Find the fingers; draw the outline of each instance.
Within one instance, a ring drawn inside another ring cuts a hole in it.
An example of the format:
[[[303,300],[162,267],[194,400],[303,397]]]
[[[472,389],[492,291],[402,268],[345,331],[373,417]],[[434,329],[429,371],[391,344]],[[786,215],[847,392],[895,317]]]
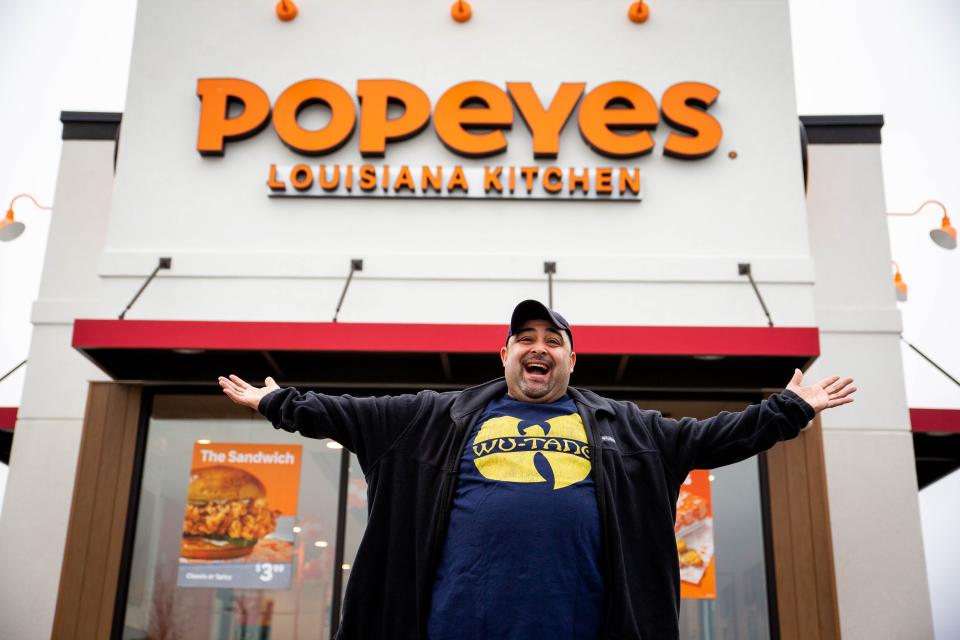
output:
[[[278,388],[279,386],[274,379],[270,376],[268,376],[265,380],[265,386],[271,388],[276,387]]]
[[[839,378],[839,376],[829,376],[831,377],[825,378],[817,383],[817,385],[825,389],[829,386],[836,382]]]
[[[839,392],[831,393],[830,395],[830,399],[835,399],[844,398],[855,392],[858,389],[855,387],[848,387]]]
[[[829,401],[826,408],[831,408],[845,404],[854,402],[854,397],[845,397],[838,399],[833,399]]]
[[[234,374],[230,374],[229,378],[233,382],[242,390],[250,387],[250,385],[246,382]]]
[[[824,389],[830,394],[836,393],[846,387],[852,382],[853,382],[853,378],[847,377],[849,378],[840,379],[836,380],[831,384]]]
[[[243,404],[242,399],[242,392],[236,385],[226,378],[220,376],[218,381],[225,395],[233,402],[239,404]]]

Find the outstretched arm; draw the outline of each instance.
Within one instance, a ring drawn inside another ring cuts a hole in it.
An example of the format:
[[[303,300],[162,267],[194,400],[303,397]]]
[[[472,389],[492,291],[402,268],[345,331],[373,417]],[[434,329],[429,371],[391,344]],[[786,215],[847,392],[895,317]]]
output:
[[[724,412],[704,420],[689,418],[678,420],[665,418],[658,412],[652,412],[652,428],[665,462],[680,482],[690,470],[697,468],[710,469],[738,462],[768,449],[780,441],[795,438],[820,411],[852,402],[856,387],[850,386],[854,379],[831,376],[809,386],[802,386],[803,373],[797,369],[785,390],[739,412]]]
[[[217,379],[225,395],[237,404],[257,410],[269,420],[275,428],[298,433],[310,438],[331,438],[356,454],[365,474],[386,453],[410,424],[428,398],[428,391],[415,396],[409,395],[356,398],[349,395],[327,395],[309,391],[302,394],[292,387],[280,388],[272,378],[266,378],[264,387],[258,388],[233,375]]]

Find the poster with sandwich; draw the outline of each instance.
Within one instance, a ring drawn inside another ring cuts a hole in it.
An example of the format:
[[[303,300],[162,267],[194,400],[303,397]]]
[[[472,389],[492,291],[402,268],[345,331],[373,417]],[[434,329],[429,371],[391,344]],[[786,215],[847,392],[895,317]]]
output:
[[[184,512],[177,585],[181,587],[264,589],[287,589],[291,586],[294,552],[294,527],[297,515],[302,446],[298,445],[235,443],[213,443],[198,440],[194,446]]]
[[[712,511],[710,471],[702,470],[695,470],[690,473],[681,486],[677,503],[675,531],[681,582],[681,599],[716,599],[715,561],[714,556],[714,536]]]

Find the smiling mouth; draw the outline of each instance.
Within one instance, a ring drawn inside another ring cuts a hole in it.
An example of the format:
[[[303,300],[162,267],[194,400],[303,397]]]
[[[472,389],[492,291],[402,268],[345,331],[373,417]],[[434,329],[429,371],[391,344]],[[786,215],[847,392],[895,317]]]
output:
[[[524,367],[524,371],[531,376],[544,377],[550,372],[550,368],[547,364],[539,362],[532,362],[526,364]]]

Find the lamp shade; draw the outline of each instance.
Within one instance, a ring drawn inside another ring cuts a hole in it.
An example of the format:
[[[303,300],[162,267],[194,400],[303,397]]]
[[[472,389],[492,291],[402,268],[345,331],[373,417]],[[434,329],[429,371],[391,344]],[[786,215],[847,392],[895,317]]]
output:
[[[901,274],[898,269],[894,277],[894,281],[896,292],[896,297],[898,301],[905,302],[907,298],[908,287],[903,281]]]
[[[957,245],[957,231],[951,224],[948,215],[943,216],[941,227],[930,230],[930,236],[933,241],[940,246],[947,249],[955,249]]]
[[[0,223],[0,241],[12,241],[21,235],[25,229],[25,225],[15,220],[12,209],[9,209],[4,219]]]

